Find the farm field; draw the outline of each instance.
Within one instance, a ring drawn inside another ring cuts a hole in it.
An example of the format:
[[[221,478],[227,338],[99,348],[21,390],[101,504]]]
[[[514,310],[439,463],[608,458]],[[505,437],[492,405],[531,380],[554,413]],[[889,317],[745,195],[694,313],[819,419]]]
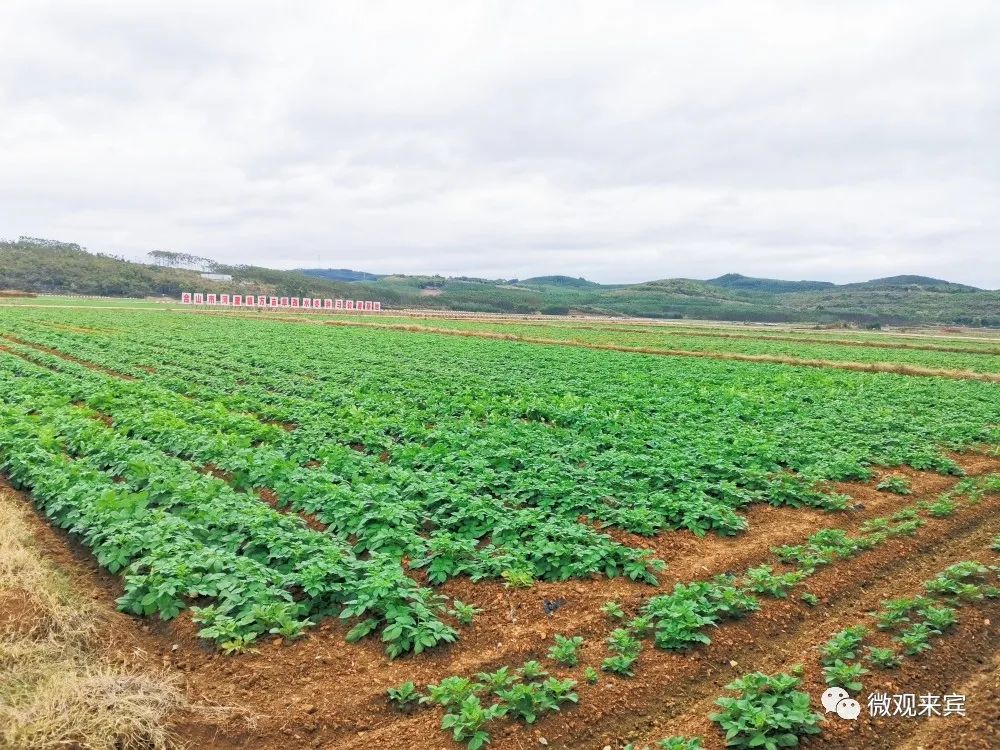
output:
[[[1000,341],[983,338],[579,322],[301,316],[14,305],[0,307],[0,471],[45,551],[81,589],[109,608],[123,651],[143,652],[146,667],[173,675],[191,701],[241,710],[178,714],[171,727],[179,739],[200,747],[471,748],[680,748],[777,745],[834,748],[995,748],[998,738],[1000,578]],[[840,719],[824,712],[819,696],[831,685],[864,700],[871,692],[969,694],[964,716]],[[761,729],[724,697],[760,700],[760,694],[785,696],[792,718]]]

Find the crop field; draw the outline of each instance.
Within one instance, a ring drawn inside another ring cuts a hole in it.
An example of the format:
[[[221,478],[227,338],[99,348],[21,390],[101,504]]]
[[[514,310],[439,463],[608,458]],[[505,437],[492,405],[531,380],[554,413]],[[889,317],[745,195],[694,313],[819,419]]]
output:
[[[142,307],[0,305],[0,485],[26,511],[41,550],[108,613],[119,651],[178,682],[193,706],[169,720],[178,740],[207,748],[553,748],[626,750],[742,747],[891,748],[991,748],[1000,739],[1000,338],[572,321],[465,320],[192,311],[151,304]],[[875,693],[966,696],[962,715],[876,716],[865,702]],[[857,699],[864,709],[855,721],[824,711],[820,696],[831,686]]]

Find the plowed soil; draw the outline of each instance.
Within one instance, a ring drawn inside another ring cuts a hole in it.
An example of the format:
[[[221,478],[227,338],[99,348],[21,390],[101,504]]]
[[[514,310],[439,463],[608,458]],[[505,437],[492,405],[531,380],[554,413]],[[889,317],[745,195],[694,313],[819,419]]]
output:
[[[653,539],[616,534],[631,545],[649,547],[668,563],[659,589],[625,580],[602,579],[537,584],[528,589],[509,589],[496,582],[449,581],[442,591],[483,609],[457,643],[417,657],[388,661],[376,639],[349,646],[343,639],[348,627],[341,621],[325,621],[297,642],[265,641],[253,652],[227,658],[199,639],[187,614],[167,623],[113,613],[108,649],[143,652],[150,664],[179,674],[192,701],[240,707],[255,717],[254,727],[241,715],[183,715],[175,721],[178,736],[196,748],[312,748],[414,750],[459,747],[440,728],[441,710],[422,707],[408,714],[395,711],[385,699],[385,689],[410,679],[421,686],[449,675],[468,675],[545,656],[554,633],[584,636],[580,667],[570,670],[545,664],[554,675],[579,679],[584,666],[598,667],[607,653],[603,641],[614,626],[599,609],[614,598],[632,615],[648,596],[671,589],[674,584],[774,561],[771,546],[798,542],[821,528],[856,529],[862,522],[937,496],[955,483],[955,478],[903,469],[911,478],[914,494],[904,497],[873,490],[879,479],[835,486],[856,499],[852,510],[838,513],[757,506],[747,512],[750,529],[738,538],[697,537],[687,532],[670,532]],[[975,504],[962,503],[950,517],[929,520],[916,536],[891,539],[855,558],[822,568],[786,600],[763,598],[761,611],[712,631],[713,644],[677,655],[645,646],[632,680],[603,675],[597,685],[579,684],[580,703],[529,727],[504,719],[491,726],[491,748],[503,750],[534,748],[620,748],[632,740],[640,748],[670,734],[700,734],[707,748],[722,748],[722,736],[706,717],[728,682],[747,671],[778,671],[798,662],[806,666],[805,686],[817,707],[824,688],[816,648],[838,629],[863,622],[883,598],[919,593],[921,582],[960,559],[998,563],[988,544],[1000,531],[1000,497],[992,495]],[[967,716],[935,719],[826,719],[822,735],[808,740],[803,746],[857,750],[888,748],[998,748],[998,678],[1000,603],[964,606],[957,630],[935,641],[934,649],[892,671],[876,671],[865,678],[865,691],[968,693]],[[111,607],[121,592],[121,580],[102,571],[84,548],[34,514],[34,531],[44,550],[90,595]],[[955,457],[972,474],[1000,471],[999,459],[972,453]],[[798,590],[814,592],[822,601],[811,609],[797,598]],[[542,600],[566,600],[554,613],[546,614]]]

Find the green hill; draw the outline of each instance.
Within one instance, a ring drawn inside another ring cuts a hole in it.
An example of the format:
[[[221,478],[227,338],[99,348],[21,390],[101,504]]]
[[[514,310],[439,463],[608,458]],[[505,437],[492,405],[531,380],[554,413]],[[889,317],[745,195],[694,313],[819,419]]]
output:
[[[877,324],[950,324],[1000,326],[1000,293],[922,276],[899,276],[840,286],[827,282],[763,279],[730,274],[706,281],[674,278],[624,285],[604,285],[571,276],[544,276],[521,280],[495,280],[467,277],[376,275],[342,269],[313,269],[286,271],[246,265],[228,266],[204,259],[215,273],[232,275],[232,282],[208,281],[197,271],[131,262],[110,256],[91,253],[74,244],[24,238],[14,242],[0,242],[0,290],[134,297],[157,295],[177,296],[187,290],[323,297],[371,298],[380,300],[386,308],[417,308],[496,313],[543,314],[583,314],[769,322],[796,322]]]
[[[763,278],[748,277],[740,274],[731,273],[706,281],[711,285],[729,289],[748,291],[755,291],[778,294],[793,292],[818,290],[834,286],[833,282],[817,281],[791,281]]]

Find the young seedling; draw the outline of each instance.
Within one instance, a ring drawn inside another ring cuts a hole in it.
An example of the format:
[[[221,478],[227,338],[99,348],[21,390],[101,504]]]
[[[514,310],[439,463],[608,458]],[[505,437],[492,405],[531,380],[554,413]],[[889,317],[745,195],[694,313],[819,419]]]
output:
[[[611,600],[606,603],[601,607],[601,611],[611,619],[618,620],[624,619],[625,614],[621,606],[617,601]]]
[[[549,657],[555,661],[566,666],[575,666],[579,663],[578,651],[579,647],[584,643],[584,639],[580,636],[568,637],[558,634],[554,636],[555,644],[548,651]]]
[[[820,602],[819,598],[813,593],[808,591],[804,592],[800,595],[800,600],[807,605],[811,607],[817,606]]]
[[[601,668],[606,671],[623,676],[630,677],[634,676],[633,668],[637,657],[621,654],[606,658],[602,663]]]
[[[841,687],[850,692],[855,693],[861,691],[863,686],[859,678],[870,672],[859,664],[847,663],[837,660],[823,667],[824,679],[827,684],[832,686]]]
[[[531,660],[524,663],[520,669],[519,673],[522,679],[530,681],[545,679],[549,675],[542,665],[537,660]]]
[[[387,695],[390,701],[400,710],[406,710],[414,706],[423,696],[417,689],[413,681],[405,682],[398,686],[387,690]]]
[[[507,688],[516,681],[515,676],[510,673],[510,667],[504,666],[493,672],[482,672],[477,674],[476,678],[479,684],[490,694],[497,694],[498,692]]]
[[[592,685],[596,684],[599,680],[599,674],[598,670],[593,667],[586,667],[584,671],[584,679],[587,683]]]
[[[452,608],[451,613],[459,623],[466,626],[471,624],[474,618],[481,610],[473,605],[465,603],[455,598],[452,604]]]
[[[507,709],[503,704],[498,704],[485,708],[481,704],[479,698],[475,696],[469,696],[461,704],[457,713],[446,713],[442,720],[442,729],[451,730],[453,738],[456,742],[465,742],[468,750],[479,750],[489,742],[489,735],[484,728],[489,722],[505,715]]]
[[[898,667],[902,661],[901,657],[891,648],[873,647],[869,647],[869,653],[868,658],[871,663],[876,666],[883,669],[889,669]]]

